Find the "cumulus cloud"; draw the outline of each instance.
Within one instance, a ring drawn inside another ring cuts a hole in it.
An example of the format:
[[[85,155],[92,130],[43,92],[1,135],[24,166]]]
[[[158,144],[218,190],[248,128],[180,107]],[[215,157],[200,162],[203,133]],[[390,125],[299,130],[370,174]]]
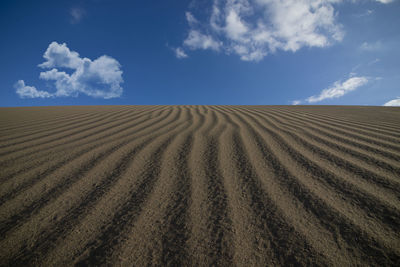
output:
[[[45,91],[40,91],[35,88],[36,87],[30,86],[26,86],[24,81],[23,80],[19,80],[14,86],[16,90],[16,93],[22,98],[46,98],[51,97],[51,94]]]
[[[200,22],[188,11],[186,15],[190,30],[182,46],[191,49],[205,49],[222,50],[228,53],[237,54],[242,60],[251,61],[259,61],[268,54],[279,50],[295,52],[303,47],[325,47],[342,40],[344,35],[342,27],[336,20],[337,13],[333,6],[342,0],[213,0],[210,16],[206,22]]]
[[[43,57],[46,61],[38,66],[42,68],[47,68],[58,67],[65,68],[76,69],[82,64],[82,60],[77,52],[70,50],[65,43],[59,44],[56,42],[52,42],[44,53]]]
[[[312,96],[306,99],[307,103],[312,103],[319,102],[326,99],[338,98],[350,92],[355,90],[360,87],[368,83],[369,79],[366,77],[352,77],[343,82],[339,81],[336,82],[330,87],[321,91],[322,92],[318,95]]]
[[[300,100],[294,100],[290,103],[292,103],[292,105],[298,105],[302,103],[302,101]]]
[[[400,106],[400,97],[396,97],[398,98],[389,101],[384,104],[384,106]]]
[[[236,54],[244,61],[259,61],[269,54],[278,50],[295,52],[304,47],[326,47],[341,41],[344,37],[343,27],[337,20],[338,13],[336,9],[337,5],[344,2],[358,3],[358,0],[212,0],[211,12],[205,20],[199,20],[190,12],[185,12],[189,27],[187,38],[183,42],[183,48],[193,49],[210,49],[218,51],[223,51],[228,54]],[[395,0],[373,0],[387,5]],[[374,10],[368,10],[364,15],[371,15]],[[368,43],[364,48],[369,49]]]
[[[22,81],[18,81],[17,93],[22,97],[28,97],[32,98],[39,97],[61,97],[76,96],[83,94],[93,97],[108,99],[121,96],[123,89],[121,85],[123,82],[121,66],[118,61],[111,57],[104,55],[94,60],[87,58],[83,58],[76,52],[69,49],[65,43],[61,44],[56,42],[52,42],[47,49],[43,56],[46,61],[38,65],[40,68],[51,69],[40,73],[39,78],[47,81],[53,81],[55,86],[55,92],[38,91],[35,87],[27,86]],[[70,74],[65,71],[60,71],[59,68],[70,70]]]

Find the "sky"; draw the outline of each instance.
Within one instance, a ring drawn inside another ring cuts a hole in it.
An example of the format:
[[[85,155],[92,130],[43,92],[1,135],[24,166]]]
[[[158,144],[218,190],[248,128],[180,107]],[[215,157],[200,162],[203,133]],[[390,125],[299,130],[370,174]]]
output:
[[[310,105],[349,105],[400,106],[400,0],[157,0],[135,1],[103,0],[33,1],[1,0],[0,8],[0,106],[109,105]]]

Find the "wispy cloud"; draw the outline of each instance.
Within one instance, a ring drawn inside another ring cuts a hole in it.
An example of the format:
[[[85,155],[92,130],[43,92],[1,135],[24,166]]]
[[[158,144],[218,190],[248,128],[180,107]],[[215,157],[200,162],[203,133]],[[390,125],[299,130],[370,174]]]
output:
[[[74,7],[70,9],[70,21],[72,24],[76,24],[80,22],[86,14],[86,10],[80,7]]]
[[[186,15],[186,19],[189,25],[192,25],[190,26],[197,24],[198,22],[198,21],[193,15],[191,12],[186,12],[185,15]]]
[[[376,1],[381,3],[384,4],[388,4],[394,2],[394,0],[376,0]]]
[[[304,47],[325,47],[342,40],[344,33],[341,26],[336,20],[336,12],[333,5],[341,0],[288,0],[284,1],[272,0],[213,0],[210,17],[205,21],[197,20],[192,13],[187,12],[186,16],[190,29],[187,37],[182,46],[191,49],[203,49],[222,50],[227,53],[237,54],[242,60],[251,61],[259,61],[269,53],[273,53],[277,50],[290,51],[294,52]]]
[[[355,90],[367,84],[371,79],[371,78],[362,76],[356,76],[357,73],[351,72],[348,79],[342,82],[341,80],[337,81],[327,88],[322,90],[319,94],[315,95],[309,97],[304,100],[297,100],[291,101],[292,105],[298,105],[302,103],[308,103],[310,104],[322,101],[328,99],[339,98],[345,95],[350,92]],[[377,80],[382,78],[373,78],[373,79]]]
[[[379,58],[377,58],[367,63],[367,66],[370,66],[375,64],[381,61]]]
[[[384,104],[384,106],[400,106],[400,97],[396,97],[398,98],[389,101]]]
[[[382,45],[381,41],[378,41],[370,43],[366,42],[365,42],[361,44],[360,49],[364,51],[376,51],[381,50],[383,46]]]
[[[69,49],[65,43],[61,44],[56,42],[52,42],[47,49],[43,56],[46,61],[38,66],[45,69],[51,69],[40,73],[40,79],[48,81],[54,81],[55,88],[55,92],[50,92],[38,90],[34,87],[30,86],[26,86],[23,80],[18,81],[16,85],[16,92],[21,98],[52,97],[61,97],[76,96],[83,94],[93,97],[108,99],[121,96],[123,89],[120,84],[123,83],[121,66],[118,61],[111,57],[104,55],[94,60],[80,57],[78,53]],[[73,70],[72,74],[59,70],[58,68]]]
[[[177,58],[181,59],[183,58],[187,58],[188,56],[182,48],[179,47],[175,49],[174,50]]]
[[[209,49],[217,51],[221,47],[221,43],[213,39],[213,37],[209,35],[203,34],[200,32],[196,30],[191,30],[188,37],[187,38],[184,42],[184,45],[189,48],[193,50],[196,49]]]
[[[354,16],[358,18],[367,17],[373,14],[374,12],[374,10],[370,9],[368,9],[364,11],[363,12],[354,14]]]
[[[309,97],[305,100],[309,103],[313,103],[322,101],[326,99],[338,98],[343,96],[348,93],[355,90],[360,87],[368,83],[369,79],[366,77],[352,77],[343,82],[340,81],[336,81],[333,85],[328,88],[324,89],[320,92],[320,94]]]

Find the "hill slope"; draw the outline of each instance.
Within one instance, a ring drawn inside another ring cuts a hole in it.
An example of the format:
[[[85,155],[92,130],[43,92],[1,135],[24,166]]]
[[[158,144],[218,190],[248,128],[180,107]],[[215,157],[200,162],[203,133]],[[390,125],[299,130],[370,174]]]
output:
[[[0,108],[0,265],[40,265],[57,266],[69,264],[96,265],[103,264],[223,266],[336,265],[400,265],[400,109],[379,107],[280,106],[78,106],[62,107]]]

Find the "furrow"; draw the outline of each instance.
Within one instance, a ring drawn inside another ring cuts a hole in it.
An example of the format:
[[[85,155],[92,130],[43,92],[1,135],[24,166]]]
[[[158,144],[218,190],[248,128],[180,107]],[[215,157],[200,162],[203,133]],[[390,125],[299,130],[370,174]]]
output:
[[[0,108],[0,266],[293,266],[400,266],[400,132],[400,109],[394,108],[350,106],[211,106],[192,105],[156,106],[95,106]]]
[[[138,110],[134,109],[126,109],[128,108],[117,111],[119,112],[116,115],[114,111],[113,117],[117,117],[119,120],[121,117],[125,117],[125,114],[129,114],[130,113],[133,115],[137,115],[150,112],[149,111],[149,109],[142,109]],[[47,128],[41,127],[39,132],[35,133],[36,134],[41,133],[45,133],[54,129],[58,129],[60,128],[59,125],[56,125],[52,128]],[[23,137],[27,136],[31,136],[32,134],[33,133],[28,133]]]
[[[374,184],[389,190],[395,194],[399,194],[398,185],[398,181],[394,178],[399,175],[396,167],[382,162],[377,162],[377,165],[381,168],[387,167],[379,172],[370,165],[377,161],[368,154],[358,153],[347,149],[341,145],[330,142],[323,136],[318,136],[308,133],[307,129],[301,128],[296,128],[295,126],[286,124],[273,115],[264,116],[265,114],[261,115],[253,112],[257,116],[272,125],[272,127],[287,134],[314,153],[319,154],[320,158],[326,160],[327,164],[342,168],[345,171],[354,176],[360,177],[356,183],[363,182],[364,179]],[[281,125],[287,126],[287,130],[272,123],[271,119],[275,120]],[[348,155],[356,157],[356,160],[348,157]],[[382,177],[381,173],[386,173],[386,175]],[[294,132],[293,129],[297,129]]]
[[[8,138],[0,140],[1,145],[1,149],[3,147],[7,147],[12,145],[19,144],[40,138],[42,136],[35,137],[35,135],[40,135],[38,134],[44,133],[48,134],[48,132],[57,129],[63,128],[69,126],[74,125],[78,122],[87,120],[89,118],[93,116],[88,116],[85,118],[81,118],[78,120],[75,118],[69,118],[66,120],[59,122],[55,125],[52,127],[48,127],[40,126],[39,130],[31,132],[26,133],[26,130],[21,130],[17,132],[18,136],[13,136],[9,135]],[[107,118],[125,114],[127,112],[131,112],[130,110],[126,109],[121,109],[123,110],[118,110],[113,112],[112,114],[108,114],[107,116],[101,115],[99,116],[103,116],[103,119],[107,119]],[[8,144],[7,141],[11,141],[12,139],[15,143]],[[14,139],[24,139],[17,141]],[[24,140],[25,139],[22,138],[28,137],[29,138]],[[21,135],[21,131],[25,132]],[[62,125],[58,125],[61,124],[62,122]],[[68,123],[66,124],[63,123]]]
[[[119,133],[128,130],[133,126],[137,126],[134,124],[139,124],[143,122],[150,118],[150,114],[144,114],[137,116],[133,116],[129,121],[129,123],[120,123],[120,125],[110,129],[106,131],[99,132],[100,136],[93,135],[89,140],[77,140],[77,143],[73,145],[69,144],[66,148],[60,145],[54,145],[45,149],[39,149],[30,153],[25,153],[19,157],[10,159],[5,159],[3,156],[3,160],[0,166],[7,167],[12,171],[7,172],[7,168],[4,169],[4,176],[1,181],[6,180],[13,177],[13,175],[19,174],[27,171],[27,170],[31,171],[33,167],[34,168],[39,166],[43,163],[49,162],[49,154],[56,156],[57,160],[64,157],[66,149],[70,151],[74,149],[80,149],[88,146],[94,142],[97,142],[102,139],[112,136],[114,136],[116,132]],[[140,120],[137,119],[144,117],[144,119]]]
[[[366,254],[363,257],[374,255],[373,261],[397,262],[398,258],[398,254],[389,248],[394,249],[398,248],[398,238],[383,233],[383,238],[381,235],[377,235],[373,229],[380,228],[375,224],[365,222],[371,221],[364,216],[354,217],[353,213],[357,213],[356,209],[347,206],[347,202],[343,202],[339,198],[335,198],[330,192],[325,190],[320,186],[316,187],[316,185],[307,179],[309,175],[316,180],[321,180],[319,177],[305,170],[300,170],[304,167],[299,168],[289,162],[287,157],[283,156],[285,160],[277,160],[275,168],[280,169],[284,172],[281,176],[288,180],[303,191],[310,195],[306,199],[304,195],[300,195],[298,199],[301,201],[307,201],[304,206],[313,211],[316,216],[320,216],[323,209],[329,218],[327,222],[335,218],[337,223],[340,227],[340,233],[349,245],[358,247],[361,246],[360,251]],[[288,148],[284,147],[278,142],[274,150],[280,154]],[[297,174],[298,179],[294,178],[286,168],[285,165],[292,169],[292,172]],[[362,228],[357,225],[359,218],[364,218]],[[273,145],[274,141],[269,138],[263,146],[268,146],[265,144]],[[258,126],[258,128],[261,128],[263,132],[269,132],[270,130],[264,127]],[[362,245],[357,245],[354,237],[362,241]],[[338,207],[341,213],[332,212]],[[338,230],[332,224],[329,228]],[[349,233],[350,229],[354,231],[353,236]],[[300,189],[291,189],[295,193]],[[287,153],[291,155],[292,150]],[[319,201],[321,197],[324,202]],[[272,158],[270,162],[274,162]],[[345,215],[340,215],[344,212]],[[269,133],[273,136],[275,134]],[[352,220],[350,222],[348,218]]]
[[[72,144],[68,141],[45,148],[32,151],[29,153],[26,152],[19,157],[8,159],[3,158],[3,160],[0,164],[0,166],[8,166],[14,171],[8,174],[4,170],[4,177],[0,178],[0,182],[5,181],[15,176],[33,168],[41,166],[42,163],[47,163],[49,160],[49,152],[58,159],[64,157],[66,148],[71,151],[73,149],[81,149],[106,138],[111,137],[116,137],[115,133],[121,134],[125,131],[137,126],[151,118],[149,114],[143,114],[136,116],[135,115],[127,120],[110,126],[102,129],[95,134],[86,135],[81,138],[87,138],[83,140],[79,138],[76,140],[77,144]],[[18,166],[17,171],[14,165]],[[63,145],[68,145],[67,147],[63,147]],[[141,120],[137,119],[144,118]],[[34,163],[28,164],[30,162]]]
[[[18,256],[9,257],[9,259],[21,259],[24,263],[23,259],[27,257],[32,260],[37,255],[35,251],[30,249],[34,245],[30,242],[28,247],[22,246],[31,240],[37,240],[48,231],[51,231],[51,225],[58,222],[60,227],[56,231],[52,233],[52,237],[62,236],[63,233],[70,231],[77,221],[81,220],[97,201],[101,200],[101,195],[108,191],[114,184],[124,170],[134,154],[142,149],[144,145],[141,143],[147,144],[156,137],[168,133],[176,128],[178,129],[184,122],[176,122],[166,126],[155,128],[152,134],[148,134],[121,147],[117,153],[108,153],[107,164],[99,164],[94,168],[84,174],[85,179],[79,179],[52,202],[47,205],[40,212],[31,217],[27,225],[39,225],[35,232],[23,226],[9,234],[4,242],[13,243],[13,251],[6,251],[10,255],[17,254]],[[16,246],[16,240],[20,241],[20,247]],[[51,242],[46,245],[49,248],[54,245]],[[41,242],[36,242],[36,245],[41,246]],[[38,252],[41,256],[47,251],[42,252]],[[107,174],[111,181],[106,180]],[[44,230],[46,225],[49,230]],[[110,166],[116,166],[111,169]],[[75,213],[78,217],[73,216]],[[64,227],[60,226],[65,223]],[[23,252],[29,252],[24,254]]]
[[[388,138],[400,138],[400,135],[396,133],[400,128],[400,127],[394,127],[399,125],[397,121],[397,125],[393,124],[388,127],[386,126],[376,124],[378,123],[380,124],[384,122],[375,121],[374,124],[369,124],[361,123],[354,119],[350,120],[346,120],[342,118],[329,116],[320,114],[314,111],[313,113],[308,112],[301,110],[302,115],[312,119],[317,119],[322,122],[328,121],[334,123],[339,127],[345,125],[347,129],[358,132],[367,134],[368,137],[371,134],[376,135],[376,137],[380,139],[380,135],[376,134],[378,133]],[[284,110],[291,113],[292,115],[296,115],[286,108],[279,110]],[[381,110],[377,110],[378,114]],[[357,108],[356,106],[352,109]],[[363,117],[366,118],[366,116]]]
[[[358,193],[361,190],[355,189],[355,187],[359,188],[367,193],[372,195],[375,199],[380,198],[386,199],[387,203],[395,203],[394,207],[398,206],[398,196],[400,192],[395,181],[392,180],[369,171],[350,162],[342,157],[337,156],[330,151],[322,148],[326,144],[322,141],[316,145],[313,140],[307,141],[302,137],[292,131],[294,130],[285,130],[277,126],[264,117],[260,117],[275,129],[282,133],[284,133],[299,144],[303,146],[305,149],[298,148],[297,151],[302,151],[302,155],[308,155],[308,158],[314,158],[313,162],[321,163],[321,159],[324,160],[325,168],[329,168],[331,173],[335,173],[339,171],[338,167],[344,171],[340,171],[340,176],[345,178],[347,180],[341,183],[339,187],[343,189],[347,187],[350,192],[349,195],[352,195],[357,192],[359,196],[365,193]],[[383,187],[386,191],[379,190],[376,185]],[[332,175],[324,174],[325,170],[321,173],[328,176],[326,177],[333,177]],[[373,188],[369,183],[375,184]],[[314,154],[319,154],[317,159]],[[311,154],[307,152],[311,150]],[[346,183],[352,183],[350,185]]]
[[[224,266],[231,265],[233,253],[229,245],[232,239],[231,234],[232,231],[227,206],[227,198],[218,164],[218,144],[217,140],[224,128],[215,114],[214,110],[204,111],[209,107],[203,107],[203,114],[212,114],[206,117],[205,122],[202,128],[194,134],[193,148],[189,160],[189,167],[192,178],[192,198],[191,213],[192,229],[189,241],[188,242],[191,257],[193,266]]]
[[[302,240],[306,245],[311,247],[307,254],[309,258],[311,253],[315,259],[313,263],[309,262],[307,265],[313,264],[324,265],[335,265],[348,264],[350,255],[348,253],[349,246],[344,247],[342,243],[338,244],[331,232],[324,228],[318,217],[313,214],[308,213],[301,202],[292,194],[291,188],[287,186],[288,182],[281,169],[277,168],[280,164],[274,156],[273,152],[268,149],[258,135],[254,131],[251,126],[242,124],[239,130],[241,138],[243,154],[254,170],[258,185],[271,203],[276,206],[276,212],[282,215],[281,220],[285,220],[287,229],[294,228],[290,230],[297,234],[293,237],[292,234],[285,236],[289,241],[293,238]],[[235,107],[230,113],[234,115],[239,112]],[[298,248],[304,249],[304,245]]]
[[[306,116],[300,116],[295,113],[285,111],[289,116],[293,118],[298,118],[305,122],[320,128],[321,129],[329,130],[331,133],[335,133],[335,136],[340,137],[341,134],[342,138],[350,138],[356,140],[357,143],[367,145],[375,145],[378,147],[384,147],[393,151],[400,152],[399,139],[397,138],[390,138],[376,134],[376,131],[372,132],[368,132],[358,131],[354,128],[346,126],[342,124],[336,123],[331,123],[327,120],[317,119],[315,115],[309,118]]]
[[[192,114],[191,119],[193,122],[191,129],[187,134],[183,133],[181,138],[185,138],[183,144],[177,145],[177,152],[173,159],[176,163],[176,175],[177,180],[173,192],[177,192],[173,199],[173,200],[167,208],[167,213],[163,220],[163,221],[167,222],[168,226],[161,238],[162,251],[160,260],[163,265],[176,266],[191,265],[191,258],[188,253],[186,244],[189,238],[189,234],[192,227],[189,217],[189,211],[192,204],[192,179],[189,167],[189,156],[192,150],[193,144],[193,133],[196,133],[204,124],[205,120],[204,115],[200,114],[197,107],[188,107]],[[197,110],[197,114],[193,112]]]
[[[189,239],[190,229],[192,229],[190,222],[191,196],[191,186],[192,180],[188,168],[188,159],[192,146],[193,137],[192,134],[203,124],[204,120],[202,116],[197,116],[191,107],[183,106],[191,115],[190,121],[191,125],[181,132],[178,138],[173,141],[166,153],[162,163],[159,182],[154,190],[154,192],[146,205],[146,210],[151,212],[143,213],[138,219],[135,224],[131,226],[127,234],[127,238],[121,242],[117,253],[114,258],[116,265],[134,264],[140,266],[154,264],[151,262],[159,262],[159,264],[169,266],[186,266],[191,265],[191,258],[188,253],[186,244]]]
[[[3,149],[12,146],[13,149],[21,149],[17,146],[23,145],[26,143],[32,143],[32,141],[38,141],[41,139],[56,136],[61,133],[67,132],[74,129],[84,126],[94,124],[102,121],[112,116],[113,115],[96,114],[98,115],[88,116],[90,118],[85,118],[78,120],[73,120],[73,122],[55,128],[54,132],[50,129],[44,129],[45,133],[38,136],[31,135],[29,134],[27,139],[19,140],[15,140],[16,138],[11,138],[11,142],[4,142],[0,147],[5,151],[1,153],[0,156],[11,152]]]
[[[392,165],[400,161],[400,157],[398,152],[393,152],[384,150],[380,147],[372,144],[366,144],[362,143],[357,140],[346,137],[341,137],[336,135],[334,131],[325,129],[320,127],[314,127],[307,123],[298,120],[294,121],[292,117],[287,116],[286,119],[290,120],[290,121],[295,123],[301,127],[314,132],[319,135],[324,137],[324,139],[328,139],[332,140],[332,142],[341,144],[342,147],[346,147],[347,150],[354,151],[353,154],[359,155],[364,152],[371,153],[377,156],[374,156],[375,161],[381,165],[385,165],[385,168],[390,163],[386,163],[382,157],[385,157],[387,161],[391,162]],[[280,114],[277,116],[281,116],[284,114]]]
[[[368,217],[384,222],[386,226],[391,227],[396,233],[396,229],[398,226],[398,221],[400,221],[400,215],[398,211],[392,207],[382,203],[381,199],[364,193],[357,187],[340,178],[333,172],[327,170],[305,156],[304,152],[302,153],[298,152],[305,150],[293,147],[296,144],[288,141],[282,135],[280,135],[269,128],[267,128],[252,116],[248,116],[248,118],[254,121],[256,125],[273,137],[280,146],[282,151],[287,151],[287,152],[293,160],[299,162],[300,166],[309,173],[314,179],[318,180],[327,187],[332,189],[333,192],[338,191],[350,201],[354,205],[358,206],[365,211]],[[280,130],[279,133],[284,133],[288,135],[291,133]]]
[[[234,263],[238,265],[252,266],[257,265],[263,266],[291,265],[298,263],[301,259],[297,257],[298,252],[295,246],[299,245],[294,242],[290,245],[291,240],[287,238],[292,231],[286,227],[285,223],[276,212],[276,208],[266,195],[261,192],[257,177],[249,162],[244,157],[245,153],[241,145],[242,143],[238,135],[239,127],[228,127],[221,137],[221,154],[220,156],[223,176],[226,181],[228,197],[230,201],[232,212],[233,231],[235,232],[234,241],[235,250]]]
[[[39,171],[35,168],[24,175],[16,178],[10,175],[2,178],[3,183],[1,188],[0,207],[6,199],[11,199],[19,192],[32,186],[39,181],[58,170],[69,162],[83,156],[88,153],[99,147],[106,145],[121,138],[132,136],[139,134],[141,131],[146,130],[146,126],[150,126],[154,123],[157,123],[162,121],[169,116],[170,112],[164,116],[160,118],[155,118],[154,117],[155,121],[145,119],[146,124],[135,124],[133,128],[131,128],[129,132],[121,136],[120,134],[124,132],[119,131],[117,136],[112,135],[111,133],[109,134],[112,138],[112,140],[107,140],[100,142],[101,138],[93,139],[94,144],[81,150],[81,146],[77,147],[78,152],[74,154],[70,147],[69,153],[65,154],[65,150],[63,151],[64,155],[60,155],[61,160],[55,164],[51,166],[45,166],[45,169],[41,168],[41,165],[36,162],[36,165],[38,165]],[[57,154],[53,154],[49,156],[54,158]],[[43,163],[45,163],[49,160],[45,158]],[[89,144],[86,142],[86,146]],[[10,181],[7,183],[3,182]],[[11,180],[9,179],[14,178]]]
[[[20,197],[15,198],[11,201],[7,202],[1,207],[0,212],[1,218],[3,219],[0,223],[0,236],[4,236],[5,233],[21,224],[31,216],[36,213],[52,199],[56,197],[75,182],[85,175],[88,171],[108,157],[109,154],[114,152],[128,144],[130,142],[141,137],[146,136],[155,131],[171,125],[169,122],[161,122],[159,126],[155,123],[147,127],[147,131],[138,136],[133,137],[111,144],[106,148],[102,146],[96,149],[90,156],[80,157],[72,161],[69,165],[78,164],[76,167],[72,168],[66,165],[58,170],[59,175],[52,174],[52,177],[57,177],[60,182],[49,189],[46,189],[47,184],[43,180],[43,185],[37,184],[37,188],[36,192],[41,194],[39,199],[35,199],[34,193],[20,195]],[[178,112],[171,122],[173,122],[179,116]],[[42,187],[45,187],[45,192],[40,192]],[[73,169],[75,171],[64,171]],[[28,200],[25,199],[29,196]]]
[[[63,115],[58,116],[54,114],[54,110],[48,111],[42,111],[46,114],[38,114],[34,113],[31,109],[24,109],[24,112],[29,113],[29,119],[25,120],[26,121],[20,120],[14,120],[17,115],[18,110],[9,111],[7,115],[8,118],[13,118],[13,122],[16,126],[13,128],[9,128],[13,125],[4,126],[4,128],[0,129],[1,133],[11,132],[15,131],[20,133],[20,132],[30,128],[37,129],[43,128],[55,123],[63,122],[67,122],[82,118],[87,117],[93,116],[93,112],[83,112],[80,110],[76,110],[69,114],[65,115],[65,112],[69,113],[71,111],[65,111],[64,109]],[[37,119],[38,116],[41,119]],[[42,118],[46,116],[48,118]],[[40,108],[45,108],[44,106]],[[3,113],[4,115],[7,113]],[[35,120],[33,121],[33,117]]]
[[[61,241],[64,243],[66,238],[71,235],[73,230],[81,230],[77,226],[81,226],[88,215],[100,201],[104,201],[103,196],[109,201],[115,201],[114,198],[108,198],[112,190],[128,172],[136,155],[149,146],[158,138],[162,137],[162,135],[166,135],[167,139],[157,150],[150,158],[150,162],[156,162],[174,135],[170,134],[175,129],[171,127],[166,131],[162,131],[156,136],[151,137],[139,142],[122,157],[111,172],[109,171],[107,177],[102,180],[83,197],[79,205],[66,212],[66,215],[48,230],[44,230],[45,235],[41,235],[36,241],[34,245],[30,247],[30,251],[19,252],[22,256],[9,262],[10,265],[24,265],[32,263],[33,260],[40,259],[59,246]],[[140,210],[140,201],[144,202],[147,196],[150,192],[156,180],[158,169],[154,164],[150,163],[151,168],[147,168],[145,174],[142,175],[142,181],[138,185],[135,192],[131,192],[134,197],[130,200],[119,205],[113,205],[114,216],[110,225],[122,225],[121,221],[127,217],[126,212],[133,209]],[[103,247],[112,243],[109,237],[115,234],[115,229],[103,232],[100,240],[104,240]],[[96,219],[100,215],[96,213]],[[50,258],[51,262],[55,258]],[[61,264],[67,264],[66,262]]]
[[[371,231],[366,231],[367,228],[360,228],[358,225],[354,224],[355,220],[348,221],[349,212],[344,216],[340,214],[344,211],[348,211],[357,212],[352,208],[343,209],[340,207],[347,206],[339,203],[342,201],[326,198],[330,195],[328,191],[321,190],[321,187],[315,187],[315,185],[306,181],[307,175],[304,171],[300,171],[301,168],[295,168],[295,165],[289,162],[286,156],[282,162],[281,152],[286,150],[279,145],[276,147],[273,140],[269,139],[263,140],[253,129],[254,139],[259,142],[259,146],[271,152],[264,154],[269,163],[273,164],[273,168],[279,173],[276,177],[279,177],[282,181],[286,183],[289,189],[303,205],[308,211],[321,220],[325,227],[335,235],[340,245],[340,239],[344,239],[348,246],[352,247],[352,251],[355,255],[354,259],[368,259],[365,261],[370,263],[375,262],[375,266],[384,261],[389,265],[399,261],[399,255],[397,249],[399,246],[398,239],[392,236],[393,240],[386,240],[382,243],[371,236]],[[251,126],[246,120],[240,119],[251,130]],[[258,127],[264,132],[270,130],[263,127]],[[339,207],[340,213],[334,211]],[[297,173],[296,177],[290,173]],[[368,227],[368,225],[361,224],[364,227]],[[377,236],[373,230],[372,235]],[[287,165],[293,171],[288,170]],[[375,229],[380,227],[375,225]],[[391,243],[394,245],[386,245]],[[279,155],[279,158],[275,157]]]
[[[71,217],[69,212],[65,220],[68,227],[62,226],[63,231],[57,237],[53,244],[49,244],[49,251],[44,255],[43,265],[67,265],[76,264],[79,257],[88,257],[88,253],[92,254],[97,256],[88,258],[88,262],[102,262],[110,251],[107,249],[114,245],[119,237],[118,229],[122,229],[139,215],[142,203],[146,202],[146,197],[150,194],[155,183],[158,178],[159,166],[160,159],[166,148],[169,144],[185,126],[185,121],[180,119],[169,125],[167,129],[162,131],[156,130],[150,137],[150,141],[142,140],[144,141],[137,140],[135,143],[142,148],[129,157],[130,163],[125,165],[126,169],[119,173],[116,181],[106,191],[101,187],[99,196],[95,189],[84,199],[78,207],[72,210],[73,215],[77,212],[78,219],[75,215]],[[102,251],[99,259],[97,252]],[[141,143],[146,143],[145,148]],[[178,114],[182,113],[178,108]],[[175,108],[173,112],[177,112]],[[89,197],[89,201],[85,200]],[[117,170],[122,169],[118,167]]]
[[[9,152],[4,150],[0,153],[0,157],[1,156],[5,155],[10,156],[10,154],[15,153],[22,151],[26,151],[26,149],[34,148],[40,146],[42,147],[61,140],[78,134],[78,135],[85,131],[89,131],[98,127],[104,126],[104,123],[110,123],[114,121],[106,118],[103,118],[92,121],[85,121],[82,123],[75,124],[74,126],[66,129],[60,129],[55,132],[46,134],[37,139],[33,139],[29,141],[21,143],[26,145],[19,147],[15,143]],[[47,138],[42,141],[37,141],[43,138]],[[129,117],[131,112],[127,112]]]
[[[188,216],[189,214],[188,210],[191,203],[191,180],[188,168],[188,155],[190,152],[192,145],[192,137],[190,134],[184,142],[183,146],[179,148],[178,153],[176,156],[177,167],[176,174],[177,182],[176,187],[173,192],[177,193],[171,197],[172,202],[167,208],[167,213],[163,219],[168,225],[161,237],[161,246],[162,248],[160,260],[161,264],[165,266],[189,266],[191,262],[191,259],[188,254],[186,244],[188,239],[190,228]]]
[[[365,166],[370,166],[373,164],[380,168],[380,171],[389,171],[393,174],[400,173],[400,168],[395,166],[398,160],[393,160],[383,159],[378,155],[374,156],[375,152],[381,155],[380,151],[374,149],[369,155],[364,154],[366,151],[352,147],[345,144],[351,141],[342,142],[338,142],[338,140],[331,138],[324,132],[317,129],[314,130],[313,127],[306,126],[300,121],[295,121],[288,117],[284,117],[285,122],[282,121],[282,116],[273,112],[270,112],[269,117],[285,127],[295,129],[300,132],[311,140],[315,140],[319,142],[327,145],[339,152],[341,151],[346,153],[353,157],[359,159],[361,163]],[[259,113],[262,114],[266,113]]]

